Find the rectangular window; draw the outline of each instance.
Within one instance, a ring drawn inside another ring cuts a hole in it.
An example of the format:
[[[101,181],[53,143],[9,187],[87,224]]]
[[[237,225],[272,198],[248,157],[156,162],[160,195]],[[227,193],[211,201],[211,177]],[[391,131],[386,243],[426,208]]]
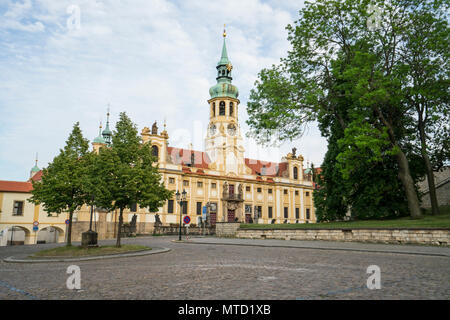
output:
[[[216,183],[211,183],[211,187],[212,189],[216,189]]]
[[[257,209],[257,218],[261,218],[262,216],[262,206],[258,206]]]
[[[184,201],[183,204],[183,214],[184,214],[186,215],[188,211],[188,201]]]
[[[174,211],[174,200],[168,200],[168,213],[173,213]]]
[[[175,178],[169,178],[169,184],[174,184],[175,182]]]
[[[272,189],[268,189],[268,193],[271,194],[272,194]]]
[[[189,181],[188,180],[184,180],[183,182],[183,186],[189,186]]]
[[[299,219],[300,217],[299,212],[299,208],[295,208],[295,213],[296,219]]]
[[[197,182],[197,186],[198,188],[202,188],[203,186],[203,182]]]
[[[252,213],[252,205],[250,205],[246,204],[245,207],[245,213]]]
[[[272,218],[273,216],[273,211],[271,210],[273,210],[271,206],[269,206],[268,209],[268,218]]]
[[[288,207],[284,207],[284,218],[288,218]]]
[[[306,192],[306,196],[309,196],[309,192]]]
[[[137,210],[137,203],[132,203],[130,207],[130,211],[132,212],[136,212]]]
[[[299,196],[299,191],[297,189],[295,192],[296,197],[298,194]]]
[[[13,211],[13,215],[23,215],[23,210],[24,202],[22,201],[14,201]]]
[[[306,210],[306,219],[309,220],[310,218],[310,210],[308,207]]]
[[[197,215],[201,215],[202,213],[202,202],[197,202],[197,212],[196,210]]]
[[[217,203],[213,202],[211,202],[210,205],[210,212],[217,212]]]
[[[262,189],[261,188],[257,188],[257,192],[260,193],[262,192]]]
[[[284,189],[284,194],[287,195],[288,194],[288,190],[286,189]]]
[[[250,186],[246,186],[246,191],[250,192],[251,191],[251,187]]]

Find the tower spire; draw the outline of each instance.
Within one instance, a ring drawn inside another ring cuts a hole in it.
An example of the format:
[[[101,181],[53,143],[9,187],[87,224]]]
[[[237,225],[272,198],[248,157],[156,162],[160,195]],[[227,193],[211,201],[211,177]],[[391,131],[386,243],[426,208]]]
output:
[[[34,176],[36,173],[40,171],[39,167],[37,166],[38,160],[38,153],[36,153],[35,165],[31,170],[30,174],[30,178]]]
[[[217,78],[216,76],[217,84],[210,88],[210,94],[211,98],[220,97],[231,97],[237,99],[238,95],[238,90],[232,83],[232,71],[233,67],[228,57],[226,43],[226,38],[227,34],[224,24],[223,37],[223,44],[222,48],[221,57],[216,67],[217,71]]]
[[[108,102],[107,113],[107,120],[105,128],[102,133],[102,135],[107,145],[110,145],[112,140],[112,132],[109,127],[110,106],[110,105]]]
[[[225,26],[224,24],[223,39],[223,44],[221,58],[219,62],[218,61],[218,66],[225,65],[231,65],[231,64],[228,58],[226,44],[225,38],[226,40],[226,33]]]

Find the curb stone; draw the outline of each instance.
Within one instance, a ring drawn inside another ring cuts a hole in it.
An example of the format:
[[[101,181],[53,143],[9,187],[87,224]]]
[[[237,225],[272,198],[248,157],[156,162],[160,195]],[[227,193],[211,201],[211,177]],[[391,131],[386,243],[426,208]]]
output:
[[[100,256],[84,257],[76,258],[71,258],[63,259],[65,258],[53,259],[15,259],[13,256],[3,259],[3,262],[10,263],[37,263],[60,262],[71,262],[82,261],[101,260],[117,258],[143,256],[147,255],[163,253],[167,252],[172,250],[169,248],[153,248],[150,250],[143,250],[136,252],[117,254],[106,255]]]

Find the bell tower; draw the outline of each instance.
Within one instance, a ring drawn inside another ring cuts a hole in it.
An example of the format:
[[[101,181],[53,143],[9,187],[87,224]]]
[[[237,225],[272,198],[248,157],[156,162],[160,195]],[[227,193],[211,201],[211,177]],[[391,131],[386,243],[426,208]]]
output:
[[[239,106],[238,91],[237,87],[232,84],[232,71],[233,67],[228,57],[226,45],[226,32],[224,28],[223,37],[223,44],[221,57],[216,67],[217,71],[216,84],[209,91],[211,97],[208,101],[210,114],[210,119],[205,142],[206,146],[206,151],[212,161],[211,168],[225,173],[229,175],[239,175],[245,173],[244,151],[238,118],[238,110]]]

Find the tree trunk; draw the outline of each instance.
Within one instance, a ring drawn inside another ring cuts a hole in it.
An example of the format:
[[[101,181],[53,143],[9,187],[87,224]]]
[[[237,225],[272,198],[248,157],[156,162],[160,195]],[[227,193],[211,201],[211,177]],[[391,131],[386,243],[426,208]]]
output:
[[[117,236],[116,247],[121,247],[121,230],[123,223],[123,208],[120,208],[119,221],[117,233]]]
[[[422,217],[420,206],[415,187],[409,168],[408,160],[407,160],[406,156],[397,143],[395,136],[394,131],[390,122],[386,120],[386,119],[381,111],[378,107],[375,107],[375,111],[376,111],[380,120],[387,129],[388,135],[393,147],[397,147],[399,151],[396,156],[399,167],[398,177],[402,183],[404,187],[410,212],[411,218],[418,219]]]
[[[405,155],[402,150],[399,150],[397,157],[397,161],[399,165],[399,173],[398,175],[405,189],[406,194],[411,217],[414,219],[418,219],[422,217],[419,202],[415,188],[413,180],[410,173],[408,161]]]
[[[427,174],[427,180],[429,189],[429,193],[432,211],[432,214],[435,215],[439,214],[439,209],[436,192],[434,175],[430,159],[429,159],[426,148],[427,147],[426,142],[425,132],[423,126],[419,124],[419,131],[421,143],[421,153],[424,161]]]
[[[67,236],[67,241],[66,246],[70,246],[72,245],[71,241],[72,231],[72,223],[73,211],[70,211],[69,214],[69,222]]]

